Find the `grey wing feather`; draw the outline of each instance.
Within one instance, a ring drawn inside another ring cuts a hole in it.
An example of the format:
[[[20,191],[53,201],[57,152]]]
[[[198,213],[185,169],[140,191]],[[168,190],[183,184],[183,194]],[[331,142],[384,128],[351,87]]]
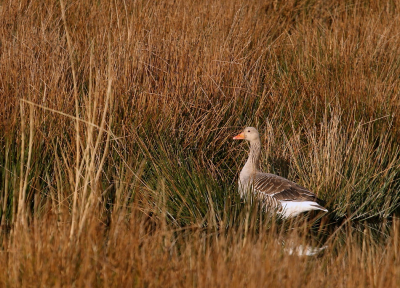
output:
[[[259,172],[254,175],[253,184],[254,189],[259,193],[275,198],[276,200],[289,201],[315,201],[319,200],[314,193],[299,185],[289,180],[279,176],[272,174]]]

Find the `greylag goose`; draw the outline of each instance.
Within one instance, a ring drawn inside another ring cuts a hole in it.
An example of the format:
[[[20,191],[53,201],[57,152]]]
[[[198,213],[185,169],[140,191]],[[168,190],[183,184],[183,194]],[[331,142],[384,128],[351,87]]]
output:
[[[273,174],[265,173],[259,171],[259,160],[261,147],[261,143],[259,133],[255,127],[246,127],[243,131],[232,139],[244,139],[250,142],[250,150],[248,159],[240,173],[239,182],[239,193],[243,199],[250,190],[259,199],[264,203],[266,209],[273,209],[284,218],[294,217],[303,212],[314,210],[321,210],[327,212],[329,211],[316,202],[320,201],[315,194],[303,187],[285,178]]]

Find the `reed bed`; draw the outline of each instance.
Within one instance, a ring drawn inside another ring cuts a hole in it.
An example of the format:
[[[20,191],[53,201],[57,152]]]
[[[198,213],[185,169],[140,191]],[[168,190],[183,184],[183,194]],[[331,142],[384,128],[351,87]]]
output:
[[[6,287],[191,287],[273,287],[277,286],[370,287],[394,287],[399,279],[399,223],[396,216],[400,202],[400,118],[399,5],[394,1],[253,1],[230,0],[201,2],[191,1],[63,1],[4,1],[0,2],[0,213],[0,284]],[[237,194],[237,176],[246,158],[248,146],[231,140],[245,125],[258,127],[263,140],[262,169],[289,178],[310,189],[327,203],[328,215],[314,213],[292,221],[276,219],[262,210],[256,201],[243,202]],[[307,246],[327,248],[317,256],[311,257],[298,256],[298,248]]]

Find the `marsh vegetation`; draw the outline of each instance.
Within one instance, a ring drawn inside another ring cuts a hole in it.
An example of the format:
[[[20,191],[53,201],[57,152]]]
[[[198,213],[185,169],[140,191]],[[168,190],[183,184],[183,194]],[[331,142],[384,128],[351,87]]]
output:
[[[400,203],[400,57],[400,7],[396,1],[246,1],[233,0],[203,1],[22,1],[0,1],[0,217],[0,284],[5,287],[327,287],[394,287],[400,279],[399,223],[395,215]],[[327,215],[314,213],[289,222],[268,217],[255,201],[242,202],[237,192],[238,173],[246,160],[247,146],[231,140],[245,126],[257,126],[262,138],[262,169],[290,179],[309,189],[326,201]],[[327,248],[317,257],[300,257],[286,252],[290,244]]]

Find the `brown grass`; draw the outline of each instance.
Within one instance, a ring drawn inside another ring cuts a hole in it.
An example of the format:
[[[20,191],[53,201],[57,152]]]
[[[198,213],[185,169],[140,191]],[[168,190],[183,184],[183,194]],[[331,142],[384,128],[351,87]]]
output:
[[[206,1],[4,1],[0,2],[0,173],[1,226],[0,237],[0,287],[131,287],[295,287],[395,287],[399,278],[399,224],[394,215],[400,203],[400,117],[400,64],[398,54],[400,47],[400,14],[398,3],[391,1]],[[309,188],[326,201],[330,213],[321,220],[312,220],[315,215],[289,223],[268,218],[255,203],[241,203],[236,190],[237,174],[244,161],[247,148],[231,141],[233,135],[246,125],[257,126],[263,136],[263,169],[292,179]],[[291,245],[328,246],[318,257],[301,257],[287,253]],[[357,221],[378,218],[379,225]]]
[[[53,287],[62,286],[69,287],[73,286],[82,287],[92,286],[121,287],[139,286],[150,287],[265,287],[321,286],[326,287],[395,287],[400,273],[399,266],[398,223],[393,225],[393,233],[385,245],[374,242],[368,229],[364,229],[365,236],[359,245],[355,236],[351,233],[345,236],[345,243],[336,249],[333,244],[319,258],[301,257],[286,254],[279,243],[274,241],[272,232],[257,236],[251,233],[246,239],[243,229],[226,231],[219,234],[211,231],[203,231],[194,228],[183,231],[158,229],[153,233],[146,232],[144,220],[139,217],[133,216],[128,223],[115,221],[107,227],[95,219],[89,219],[90,224],[79,239],[69,242],[69,224],[58,221],[55,215],[48,215],[46,219],[31,222],[30,229],[16,229],[2,242],[3,250],[0,259],[3,270],[1,274],[2,286],[24,287],[39,286]],[[295,243],[303,243],[303,239],[294,238]]]

